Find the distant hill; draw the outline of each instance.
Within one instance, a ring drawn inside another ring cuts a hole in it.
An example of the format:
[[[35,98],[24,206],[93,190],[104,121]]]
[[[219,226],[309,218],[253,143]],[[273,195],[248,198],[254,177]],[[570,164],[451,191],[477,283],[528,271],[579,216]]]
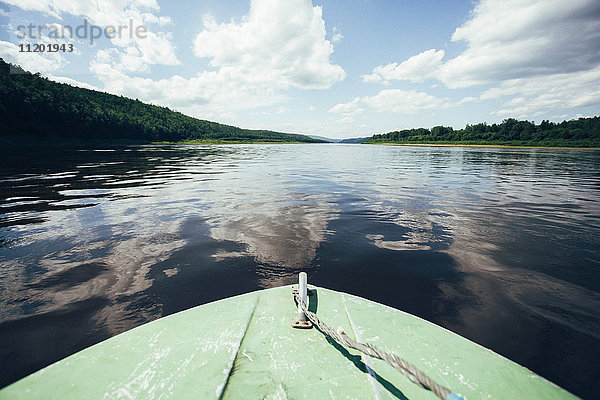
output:
[[[321,143],[325,141],[303,135],[291,134],[262,130],[250,130],[193,118],[167,108],[144,103],[140,101],[51,81],[36,74],[32,74],[22,70],[17,66],[11,66],[22,73],[10,74],[11,65],[0,58],[0,143],[6,144],[31,143],[56,144],[67,143],[145,143],[161,141],[175,142],[186,141],[213,142],[294,142]]]
[[[333,143],[337,143],[341,141],[341,139],[337,139],[331,138],[315,135],[310,135],[308,136],[314,139],[321,140],[327,142]]]
[[[430,130],[423,128],[404,130],[375,135],[368,139],[365,143],[440,144],[493,145],[522,146],[569,147],[600,147],[600,116],[585,118],[558,123],[543,121],[538,125],[529,121],[520,121],[512,118],[504,120],[502,123],[489,125],[485,123],[481,123],[474,125],[468,125],[463,129],[455,130],[451,127],[437,126]]]
[[[354,138],[344,139],[339,142],[339,143],[354,144],[358,144],[363,143],[370,139],[371,138],[365,137],[361,138]]]

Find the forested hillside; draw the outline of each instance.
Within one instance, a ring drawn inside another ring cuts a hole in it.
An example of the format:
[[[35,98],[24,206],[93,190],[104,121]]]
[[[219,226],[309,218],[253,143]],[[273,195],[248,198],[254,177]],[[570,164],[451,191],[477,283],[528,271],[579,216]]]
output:
[[[546,120],[537,125],[533,122],[513,119],[506,119],[502,123],[489,125],[485,123],[481,123],[474,125],[468,125],[463,129],[455,131],[452,127],[436,126],[430,130],[423,128],[396,131],[384,134],[375,135],[368,139],[367,143],[423,143],[454,144],[508,145],[525,146],[574,147],[600,147],[600,117],[593,117],[555,123]]]
[[[167,141],[174,142],[188,140],[213,141],[235,141],[302,142],[323,142],[303,135],[288,134],[263,130],[248,130],[190,117],[163,107],[147,104],[140,101],[51,81],[38,75],[25,72],[17,74],[10,74],[10,65],[0,58],[0,142],[8,143],[41,141],[47,143],[75,142],[79,143],[94,142],[146,142]]]

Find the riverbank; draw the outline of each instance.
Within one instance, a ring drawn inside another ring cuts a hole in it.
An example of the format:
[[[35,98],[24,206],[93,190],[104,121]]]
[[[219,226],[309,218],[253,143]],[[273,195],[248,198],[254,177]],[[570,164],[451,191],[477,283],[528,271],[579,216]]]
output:
[[[19,137],[14,135],[12,136],[0,136],[0,146],[3,148],[17,149],[30,148],[56,148],[60,147],[73,148],[91,148],[114,147],[145,145],[169,145],[192,144],[300,144],[304,142],[292,141],[284,141],[261,139],[237,140],[202,139],[179,141],[153,141],[134,139],[110,139],[90,138],[84,139],[69,137]],[[316,142],[319,143],[327,143],[325,142]]]
[[[503,148],[526,149],[559,149],[582,150],[600,150],[600,147],[575,147],[553,146],[530,146],[508,145],[481,144],[441,143],[382,143],[367,143],[369,142],[363,144],[375,145],[398,146],[408,146],[431,147],[462,147],[485,148]]]
[[[289,141],[267,140],[262,139],[240,140],[231,140],[209,139],[196,139],[192,140],[188,140],[171,142],[167,141],[152,142],[151,144],[158,145],[198,144],[313,144],[311,143],[302,142],[296,141]],[[322,142],[314,142],[317,143],[328,143],[324,141]]]

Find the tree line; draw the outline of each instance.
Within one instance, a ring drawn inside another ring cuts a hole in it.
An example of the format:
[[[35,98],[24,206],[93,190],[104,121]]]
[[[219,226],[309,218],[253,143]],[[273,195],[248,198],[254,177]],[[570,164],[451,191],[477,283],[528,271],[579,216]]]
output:
[[[194,141],[207,142],[324,142],[304,135],[282,133],[264,130],[251,130],[190,117],[168,108],[144,103],[140,101],[51,81],[37,74],[32,74],[0,59],[0,142],[53,143],[75,142],[80,143],[128,142],[135,143]],[[600,147],[600,117],[591,117],[557,123],[544,120],[540,124],[508,118],[498,124],[480,123],[456,130],[451,127],[437,126],[430,129],[422,128],[401,130],[372,136],[365,143],[411,143],[464,144],[566,147]]]
[[[473,125],[468,125],[463,129],[455,130],[451,127],[437,126],[430,129],[421,128],[415,129],[409,129],[374,135],[365,142],[368,143],[413,143],[501,145],[532,146],[565,147],[600,147],[600,116],[590,118],[584,118],[556,123],[545,120],[538,124],[526,120],[522,121],[512,118],[506,119],[498,124],[481,123]]]
[[[145,143],[161,141],[177,142],[190,140],[220,142],[254,142],[258,141],[275,142],[323,142],[304,135],[282,133],[265,130],[249,130],[190,117],[167,108],[144,103],[140,101],[51,81],[37,74],[32,74],[6,62],[0,58],[0,137],[5,143],[20,142],[62,143],[71,141],[78,142],[111,142],[128,141],[134,143]]]

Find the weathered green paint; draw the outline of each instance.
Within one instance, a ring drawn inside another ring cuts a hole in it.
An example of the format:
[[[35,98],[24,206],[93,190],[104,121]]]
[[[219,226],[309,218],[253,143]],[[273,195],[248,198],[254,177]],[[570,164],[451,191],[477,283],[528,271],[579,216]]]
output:
[[[239,398],[277,399],[437,399],[432,393],[416,386],[383,361],[365,360],[358,354],[329,341],[317,329],[297,330],[289,327],[297,312],[289,286],[247,294],[197,307],[144,325],[91,347],[54,364],[0,391],[0,399],[178,399]],[[309,297],[309,308],[330,326],[343,328],[348,335],[394,352],[414,364],[440,383],[469,399],[570,399],[574,396],[522,367],[447,330],[405,313],[361,298],[317,287]]]

